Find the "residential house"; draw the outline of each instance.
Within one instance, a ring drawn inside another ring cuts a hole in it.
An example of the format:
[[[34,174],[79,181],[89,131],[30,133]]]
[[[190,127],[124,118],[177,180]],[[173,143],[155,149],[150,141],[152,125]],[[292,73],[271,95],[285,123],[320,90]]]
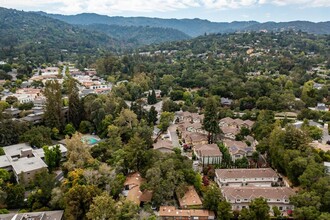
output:
[[[226,127],[221,127],[222,135],[221,133],[222,138],[231,139],[231,140],[235,140],[237,134],[241,133],[240,132],[239,128],[232,126],[224,126]]]
[[[5,155],[0,156],[0,168],[5,169],[9,171],[13,171],[17,182],[23,181],[24,183],[28,183],[33,180],[35,175],[47,169],[48,166],[46,164],[43,160],[44,158],[44,154],[43,149],[34,149],[25,143],[18,144],[4,147],[3,148]],[[65,157],[67,150],[64,146],[59,146],[63,157]],[[55,146],[50,146],[53,147]]]
[[[241,127],[245,127],[251,130],[255,122],[250,120],[244,120],[242,124],[241,123]]]
[[[272,211],[272,207],[277,206],[280,211],[284,213],[289,210],[293,210],[293,205],[291,205],[289,200],[290,196],[294,195],[296,193],[289,187],[221,187],[221,191],[226,201],[230,203],[232,207],[232,210],[240,210],[243,208],[248,208],[250,202],[255,199],[260,197],[265,198]]]
[[[279,176],[273,169],[269,168],[262,168],[260,169],[216,169],[215,172],[215,182],[220,186],[218,187],[227,186],[233,187],[246,186],[270,187],[274,184],[279,182]]]
[[[219,125],[220,127],[224,127],[233,126],[234,124],[234,122],[235,120],[229,117],[225,117],[227,118],[223,118],[219,121]]]
[[[197,113],[185,112],[178,112],[176,113],[178,120],[179,118],[179,122],[183,122],[183,121],[187,122],[196,123],[202,123],[204,118],[204,115],[203,114],[201,115]]]
[[[44,150],[41,148],[37,149],[34,149],[33,152],[34,156],[37,156],[44,160],[45,156]],[[62,144],[58,144],[62,157],[62,158],[66,158],[67,154],[67,148]],[[49,146],[49,148],[50,150],[56,147],[58,145],[52,145],[54,146]]]
[[[160,206],[158,214],[160,220],[197,220],[195,219],[204,220],[213,220],[215,219],[215,215],[213,211],[206,210],[200,209],[194,209],[188,210],[190,209],[182,210],[176,209],[176,207],[172,206]]]
[[[193,123],[185,121],[179,123],[178,128],[179,133],[186,132],[194,132],[204,134],[208,134],[208,132],[203,129],[203,125],[199,122]]]
[[[9,214],[0,214],[0,219],[3,220],[60,220],[64,219],[63,214],[64,216],[64,211],[62,210],[58,210],[54,211],[47,211],[35,212],[21,213],[17,213],[13,212]]]
[[[233,141],[228,139],[224,139],[223,142],[224,146],[227,147],[231,156],[232,161],[235,162],[237,158],[238,159],[242,159],[244,157],[252,156],[252,154],[255,150],[254,147],[248,146],[245,142],[239,141]]]
[[[33,124],[38,124],[42,122],[43,120],[43,118],[44,112],[37,112],[39,113],[30,114],[26,116],[21,119],[22,121],[29,122]]]
[[[193,186],[188,186],[188,188],[183,197],[179,197],[181,196],[177,195],[179,201],[179,205],[181,209],[189,209],[198,208],[202,208],[203,203],[202,202],[198,194]]]
[[[52,80],[57,80],[61,85],[63,81],[63,79],[58,79],[58,76],[56,75],[35,75],[31,77],[28,81],[30,83],[32,83],[34,81],[40,81],[45,84],[47,81]]]
[[[41,107],[45,106],[46,102],[46,100],[47,100],[45,96],[39,96],[37,97],[36,97],[33,101],[34,106],[39,107]]]
[[[39,89],[26,88],[22,89],[18,89],[15,94],[9,94],[3,97],[2,96],[2,100],[7,100],[5,99],[9,96],[12,96],[17,98],[18,102],[22,104],[25,103],[33,102],[37,97],[41,96],[41,90]]]
[[[228,98],[221,97],[221,100],[220,101],[222,106],[231,106],[233,102],[233,100]]]
[[[291,120],[295,121],[297,118],[297,113],[293,112],[279,112],[281,113],[276,113],[275,115],[275,119],[278,120],[285,120],[283,119]]]
[[[258,143],[258,141],[254,139],[255,138],[249,135],[245,137],[246,142],[247,142],[251,144],[250,147],[255,148]]]
[[[39,157],[35,157],[32,151],[33,150],[28,144],[22,143],[24,144],[19,144],[3,147],[5,154],[6,155],[0,156],[0,167],[9,171],[13,171],[16,178],[17,182],[24,181],[22,182],[27,183],[33,180],[35,175],[36,174],[48,168],[43,160]]]
[[[43,171],[47,170],[47,165],[41,158],[37,157],[26,157],[22,156],[21,158],[12,158],[12,162],[11,165],[16,178],[17,182],[21,182],[28,183],[34,180],[35,175]]]
[[[202,145],[198,145],[194,147],[194,152],[201,165],[217,164],[221,164],[222,156],[222,154],[217,144],[204,144]]]
[[[315,126],[322,129],[323,127],[324,126],[318,123],[313,121],[314,120],[309,120],[308,123],[309,126]],[[300,129],[304,122],[302,121],[298,121],[292,124],[294,127],[295,127]]]
[[[245,128],[251,129],[254,123],[253,121],[249,120],[244,120],[237,118],[238,119],[233,119],[229,117],[228,117],[221,119],[219,122],[219,126],[220,128],[227,127],[235,127],[240,130],[243,127],[247,127]]]
[[[330,151],[330,145],[326,144],[323,144],[316,141],[315,141],[311,143],[310,142],[310,146],[316,149],[321,150],[325,152]]]
[[[52,75],[56,75],[56,77],[59,73],[59,68],[57,67],[48,67],[44,69],[40,69],[41,75],[43,76]]]
[[[157,141],[157,142],[153,144],[153,149],[156,150],[157,150],[164,153],[171,153],[175,152],[173,150],[173,145],[171,141],[165,139],[165,140],[160,139],[158,140]]]
[[[161,90],[154,90],[155,92],[156,98],[159,99],[161,98]],[[149,91],[144,92],[144,96],[145,94],[147,97],[148,94],[152,94],[152,90],[147,90]]]
[[[228,139],[235,140],[237,134],[239,134],[242,127],[249,128],[247,129],[252,129],[254,122],[250,120],[242,120],[238,118],[239,119],[233,119],[229,117],[228,117],[221,119],[219,122],[219,127],[220,127],[222,131],[222,135],[221,133],[222,138],[226,138]]]
[[[206,144],[208,143],[208,139],[207,135],[195,132],[185,132],[181,134],[183,135],[182,136],[183,142],[191,146],[201,145]]]
[[[18,118],[20,114],[21,110],[17,109],[19,108],[13,108],[11,105],[11,108],[8,108],[3,111],[3,114],[9,117],[14,118]]]
[[[317,107],[316,105],[315,110],[320,111],[328,111],[328,109],[324,103],[317,103]]]
[[[131,201],[139,206],[151,201],[152,197],[152,192],[147,190],[144,190],[143,193],[140,189],[140,187],[145,180],[142,178],[139,172],[135,172],[130,174],[126,177],[126,179],[124,183],[124,189],[122,193],[126,196],[129,201]]]

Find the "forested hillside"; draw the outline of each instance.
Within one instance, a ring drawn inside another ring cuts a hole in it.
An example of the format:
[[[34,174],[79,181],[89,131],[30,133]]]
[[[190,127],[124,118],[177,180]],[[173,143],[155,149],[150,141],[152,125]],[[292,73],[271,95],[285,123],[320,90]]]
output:
[[[150,44],[157,43],[172,41],[176,41],[189,39],[191,37],[186,34],[182,32],[175,29],[169,28],[149,27],[139,26],[121,26],[117,25],[95,24],[91,24],[89,25],[82,25],[81,27],[92,31],[96,31],[107,34],[111,37],[123,40],[127,43],[133,47]]]
[[[322,22],[316,23],[305,21],[293,21],[291,22],[278,22],[280,23],[272,22],[260,23],[252,25],[244,29],[244,30],[249,31],[256,31],[263,30],[272,31],[276,32],[286,30],[294,30],[296,31],[301,30],[301,31],[310,33],[315,34],[330,34],[330,22]]]
[[[173,28],[185,33],[193,37],[199,36],[205,33],[229,33],[241,31],[257,31],[264,30],[271,31],[296,30],[301,30],[305,32],[316,34],[330,34],[330,22],[321,22],[317,23],[305,21],[279,22],[280,23],[272,22],[261,23],[254,21],[226,22],[212,22],[207,20],[197,19],[165,19],[141,17],[111,17],[102,15],[87,13],[65,16],[67,15],[51,14],[41,13],[47,16],[61,20],[71,24],[89,25],[90,24],[102,24],[126,26],[135,26]]]
[[[30,60],[37,63],[48,62],[54,62],[59,60],[74,59],[80,56],[95,56],[102,50],[109,50],[115,52],[125,45],[120,41],[109,37],[107,35],[88,31],[63,22],[58,20],[39,15],[35,13],[24,12],[10,9],[0,8],[0,59],[11,59],[17,57],[22,60]]]

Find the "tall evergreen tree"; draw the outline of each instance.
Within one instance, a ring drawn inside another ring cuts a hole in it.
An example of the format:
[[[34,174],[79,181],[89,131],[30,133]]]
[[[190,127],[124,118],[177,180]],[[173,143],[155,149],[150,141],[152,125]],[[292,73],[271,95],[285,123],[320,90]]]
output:
[[[78,128],[81,120],[82,111],[81,110],[81,102],[80,104],[78,89],[76,80],[71,77],[70,77],[68,81],[68,92],[69,110],[68,115],[69,119],[69,123],[70,121],[76,129]]]
[[[62,129],[63,125],[62,103],[62,101],[61,86],[57,80],[46,81],[45,91],[44,89],[44,94],[46,98],[46,103],[44,116],[44,120],[46,125],[51,128],[56,128],[60,130]]]
[[[216,99],[213,97],[211,97],[207,99],[206,104],[204,115],[203,126],[203,128],[210,134],[208,135],[209,143],[213,143],[215,140],[216,135],[220,133],[220,128],[218,123],[218,119],[217,108],[218,107]]]
[[[156,124],[157,120],[157,116],[158,112],[156,110],[154,106],[153,105],[150,109],[150,111],[148,113],[148,123],[154,125]]]
[[[158,102],[157,101],[155,90],[153,88],[151,95],[149,92],[148,95],[147,100],[148,104],[152,105]]]

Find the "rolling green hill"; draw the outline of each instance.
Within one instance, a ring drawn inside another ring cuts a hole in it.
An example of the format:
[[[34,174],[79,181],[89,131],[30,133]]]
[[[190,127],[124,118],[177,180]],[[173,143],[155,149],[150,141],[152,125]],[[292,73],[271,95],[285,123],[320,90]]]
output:
[[[123,40],[130,45],[134,46],[147,45],[155,43],[159,43],[171,41],[185,40],[191,37],[182,32],[175,29],[170,28],[148,27],[138,26],[140,27],[134,26],[121,26],[117,25],[95,24],[90,25],[82,25],[81,27],[92,31],[96,31],[104,33],[111,37]]]
[[[115,52],[123,48],[125,44],[121,41],[112,38],[102,33],[92,32],[66,23],[55,19],[50,18],[34,13],[2,8],[0,8],[0,59],[11,59],[17,57],[21,60],[31,61],[39,63],[56,61],[69,58],[74,59],[80,56],[96,56],[104,50]]]
[[[202,35],[205,33],[230,33],[234,32],[257,31],[263,30],[272,31],[295,30],[301,30],[305,32],[316,34],[330,34],[330,22],[319,22],[317,23],[305,21],[277,22],[269,22],[261,23],[254,21],[226,22],[212,22],[207,20],[197,19],[166,19],[142,17],[121,17],[117,16],[113,17],[90,13],[86,13],[74,15],[70,15],[48,14],[41,12],[39,12],[47,16],[61,20],[71,24],[87,25],[96,24],[102,24],[126,26],[136,26],[169,28],[176,29],[190,36],[194,37]]]
[[[75,15],[70,15],[48,14],[41,12],[39,12],[47,16],[61,20],[71,24],[87,25],[94,24],[106,24],[110,25],[131,26],[143,26],[169,28],[176,29],[190,36],[195,37],[201,35],[205,33],[222,33],[235,32],[236,30],[240,30],[252,25],[256,24],[258,23],[254,21],[234,22],[229,23],[227,22],[211,22],[207,20],[197,19],[162,19],[158,18],[138,17],[112,17],[90,13],[86,13]]]

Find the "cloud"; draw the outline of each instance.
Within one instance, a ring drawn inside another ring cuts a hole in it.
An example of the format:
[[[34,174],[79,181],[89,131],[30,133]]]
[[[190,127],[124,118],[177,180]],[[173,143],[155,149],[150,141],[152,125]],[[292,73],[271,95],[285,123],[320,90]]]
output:
[[[13,0],[0,0],[0,6],[25,10],[41,10],[52,13],[73,14],[85,12],[92,12],[102,14],[112,15],[127,12],[161,12],[174,11],[187,8],[210,9],[231,9],[253,7],[265,5],[265,4],[279,6],[296,6],[301,8],[312,7],[330,7],[330,0]]]
[[[205,1],[201,1],[203,6],[207,8],[226,9],[231,9],[249,7],[264,5],[266,4],[280,6],[287,6],[291,5],[300,7],[304,8],[309,7],[330,7],[330,0],[203,0]]]

